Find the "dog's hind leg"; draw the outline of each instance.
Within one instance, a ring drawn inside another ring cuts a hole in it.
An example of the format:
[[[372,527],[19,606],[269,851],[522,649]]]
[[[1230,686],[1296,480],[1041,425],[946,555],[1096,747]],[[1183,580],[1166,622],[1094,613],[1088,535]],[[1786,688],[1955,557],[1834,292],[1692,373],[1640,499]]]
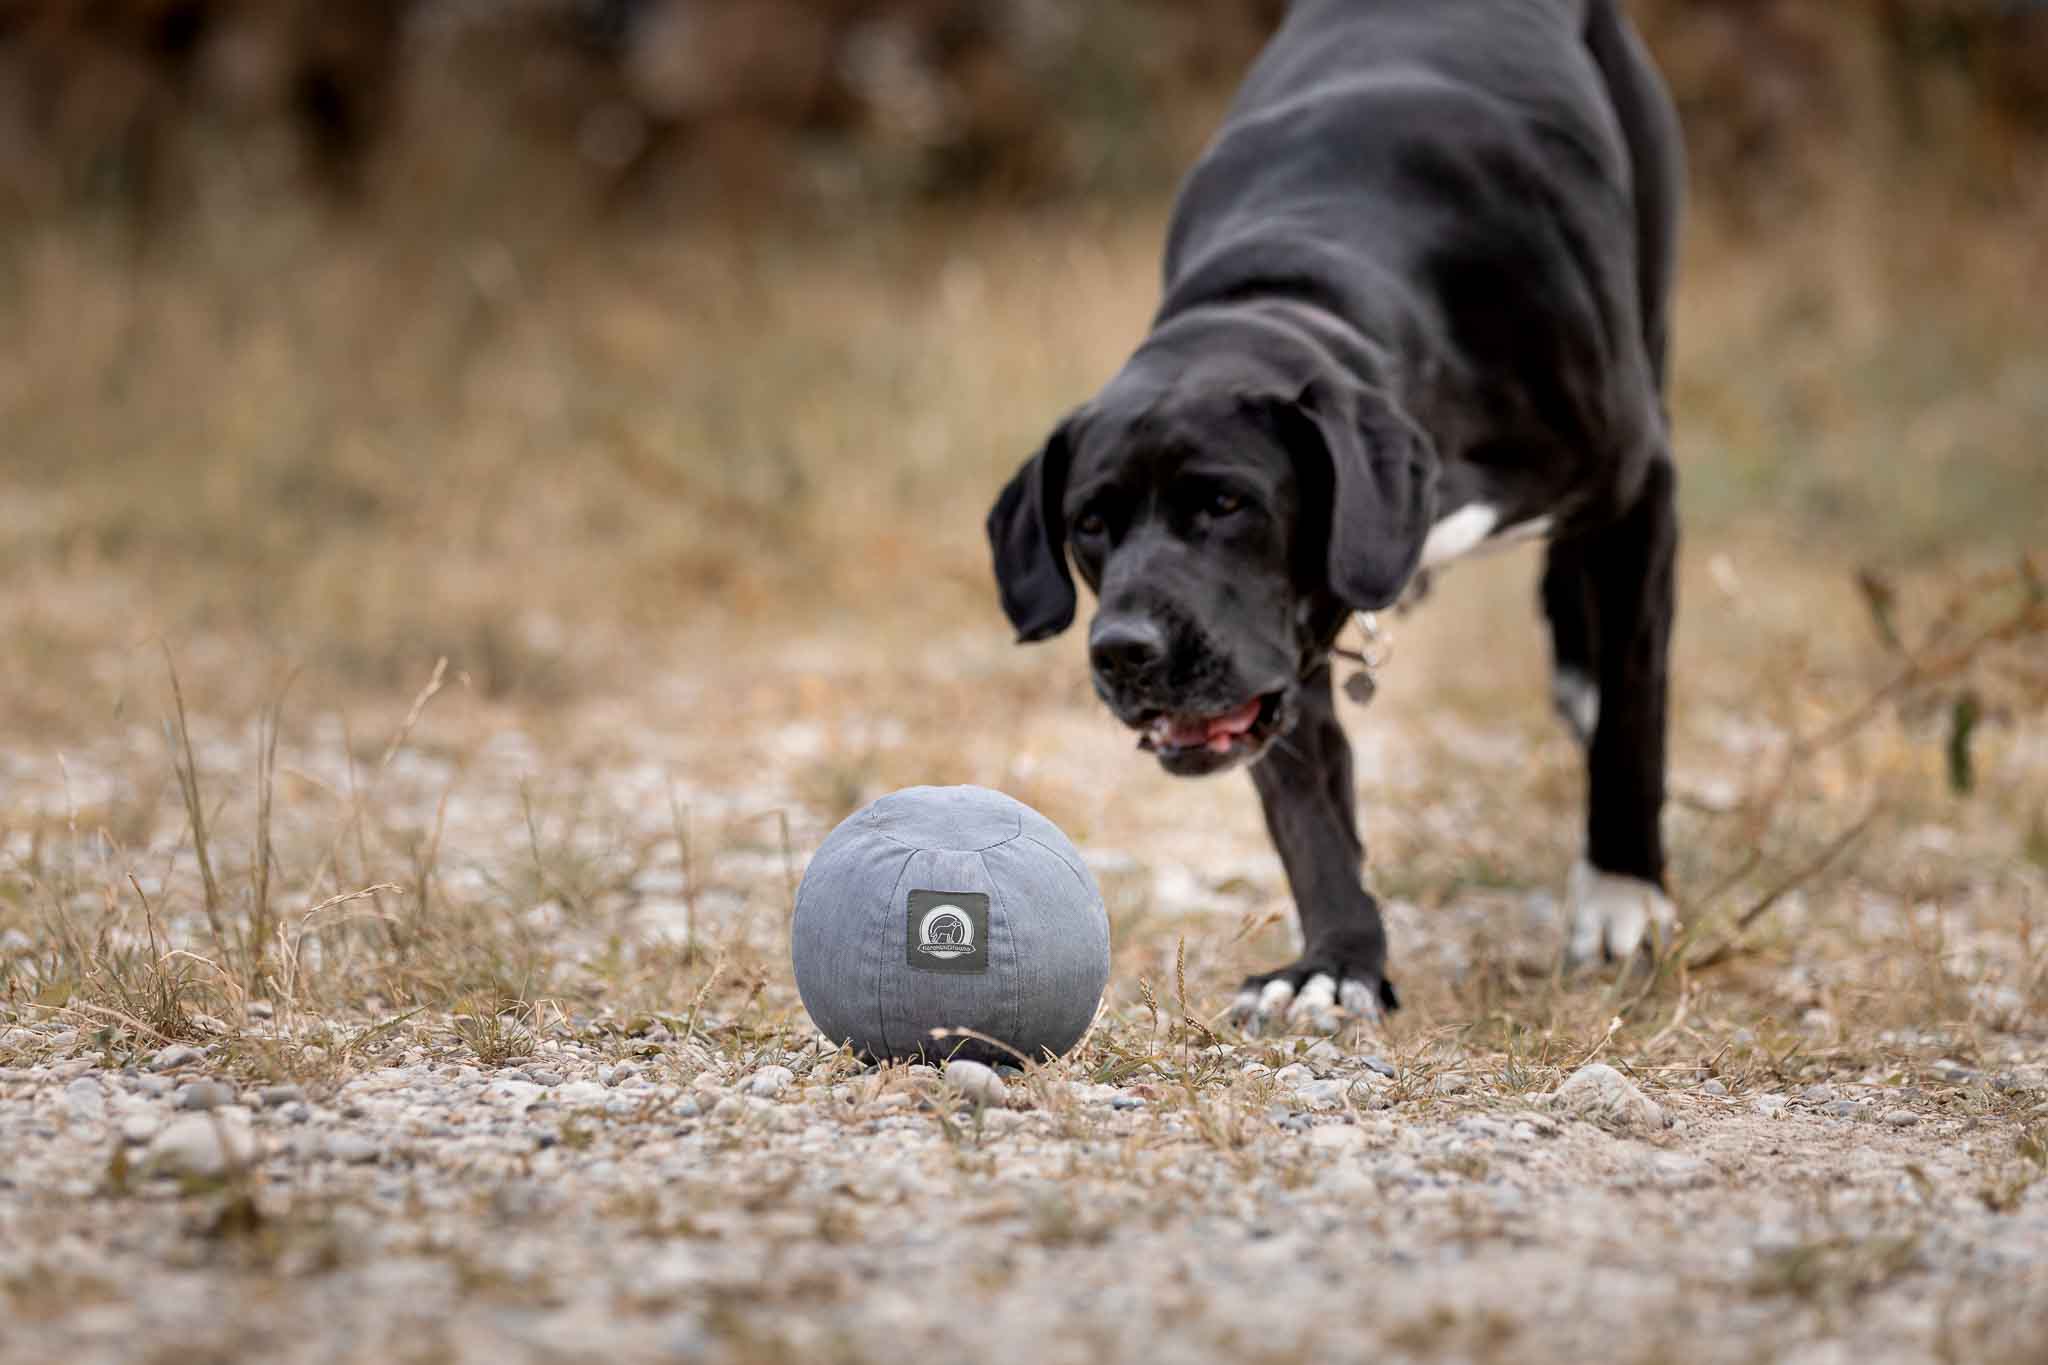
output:
[[[1550,543],[1540,593],[1543,610],[1550,624],[1553,649],[1552,698],[1555,711],[1582,746],[1591,744],[1599,716],[1600,700],[1597,627],[1582,544],[1576,540],[1557,540]]]
[[[1676,474],[1667,456],[1655,459],[1634,502],[1620,519],[1553,549],[1543,597],[1551,615],[1561,678],[1590,662],[1595,693],[1574,721],[1587,720],[1587,841],[1584,861],[1572,871],[1565,962],[1573,970],[1604,961],[1628,962],[1645,949],[1655,950],[1675,929],[1675,913],[1663,889],[1664,856],[1661,829],[1665,782],[1669,642],[1675,606]]]

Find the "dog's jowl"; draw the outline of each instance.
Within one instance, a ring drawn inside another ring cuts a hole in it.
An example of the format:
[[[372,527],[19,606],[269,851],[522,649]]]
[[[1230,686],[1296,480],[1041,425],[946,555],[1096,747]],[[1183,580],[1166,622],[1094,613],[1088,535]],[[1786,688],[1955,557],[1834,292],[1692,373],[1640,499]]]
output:
[[[1321,1027],[1396,1006],[1379,907],[1363,883],[1350,750],[1332,704],[1330,652],[1349,616],[1396,602],[1421,570],[1503,538],[1540,535],[1549,541],[1540,597],[1553,634],[1556,706],[1585,746],[1589,774],[1585,849],[1568,879],[1570,964],[1629,959],[1670,930],[1673,912],[1661,889],[1667,646],[1673,612],[1674,486],[1663,385],[1682,158],[1675,113],[1640,41],[1613,0],[1297,0],[1179,195],[1166,246],[1164,297],[1147,338],[1101,391],[1063,419],[999,497],[987,521],[1003,607],[1023,640],[1046,639],[1074,622],[1076,571],[1097,598],[1088,647],[1096,692],[1167,771],[1193,776],[1248,766],[1299,908],[1305,951],[1298,961],[1246,981],[1236,1012],[1248,1028]]]

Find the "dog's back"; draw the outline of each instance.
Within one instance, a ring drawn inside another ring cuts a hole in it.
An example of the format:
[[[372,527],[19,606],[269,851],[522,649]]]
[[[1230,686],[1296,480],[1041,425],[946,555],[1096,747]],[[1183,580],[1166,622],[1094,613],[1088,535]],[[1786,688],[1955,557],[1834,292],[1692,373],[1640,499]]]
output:
[[[1609,0],[1302,0],[1246,80],[1224,129],[1186,180],[1169,236],[1163,316],[1263,289],[1294,293],[1332,308],[1377,337],[1424,331],[1416,349],[1461,362],[1417,415],[1434,431],[1450,463],[1474,447],[1523,441],[1545,448],[1545,463],[1638,444],[1660,420],[1653,396],[1659,386],[1679,162],[1667,105]]]

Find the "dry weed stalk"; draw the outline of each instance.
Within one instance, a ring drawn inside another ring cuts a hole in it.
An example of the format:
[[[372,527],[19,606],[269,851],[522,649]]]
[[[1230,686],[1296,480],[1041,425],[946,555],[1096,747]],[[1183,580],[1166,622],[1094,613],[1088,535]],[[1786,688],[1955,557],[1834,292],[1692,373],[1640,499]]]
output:
[[[225,946],[228,941],[222,913],[222,898],[212,865],[207,834],[206,815],[199,788],[185,705],[177,669],[166,645],[165,657],[174,704],[174,716],[165,721],[165,736],[186,812],[203,887],[205,912],[216,944]]]
[[[1726,876],[1684,916],[1696,927],[1660,961],[1659,980],[1670,965],[1694,972],[1721,965],[1738,953],[1741,936],[1787,895],[1812,881],[1854,847],[1888,808],[1888,796],[1881,791],[1862,814],[1829,840],[1814,856],[1772,885],[1731,922],[1724,941],[1697,957],[1685,957],[1712,908],[1763,862],[1762,835],[1775,821],[1794,783],[1821,755],[1864,733],[1891,710],[1908,719],[1946,708],[1950,717],[1946,748],[1950,788],[1962,796],[1974,786],[1969,744],[1979,722],[1992,714],[2007,719],[2048,714],[2048,585],[2030,555],[2001,570],[1973,576],[1951,591],[1912,646],[1898,623],[1898,590],[1872,570],[1861,570],[1856,581],[1886,650],[1903,658],[1891,675],[1851,707],[1810,734],[1796,737],[1783,748],[1774,777],[1744,803],[1742,838],[1750,850],[1736,870]],[[1954,639],[1988,603],[1997,609],[1989,623]],[[1989,692],[2000,698],[1993,711],[1980,699]]]

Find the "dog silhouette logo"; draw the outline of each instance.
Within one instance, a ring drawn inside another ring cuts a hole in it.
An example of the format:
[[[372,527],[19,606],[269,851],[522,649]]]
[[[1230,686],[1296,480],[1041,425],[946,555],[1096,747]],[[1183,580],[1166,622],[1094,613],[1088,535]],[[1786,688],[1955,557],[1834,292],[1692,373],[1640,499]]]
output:
[[[914,970],[952,974],[984,974],[990,969],[990,897],[982,892],[932,890],[911,890],[908,899],[904,942],[907,965]]]
[[[921,953],[944,960],[949,960],[972,953],[975,945],[973,923],[967,913],[955,905],[941,904],[926,911],[921,920],[917,948]]]

